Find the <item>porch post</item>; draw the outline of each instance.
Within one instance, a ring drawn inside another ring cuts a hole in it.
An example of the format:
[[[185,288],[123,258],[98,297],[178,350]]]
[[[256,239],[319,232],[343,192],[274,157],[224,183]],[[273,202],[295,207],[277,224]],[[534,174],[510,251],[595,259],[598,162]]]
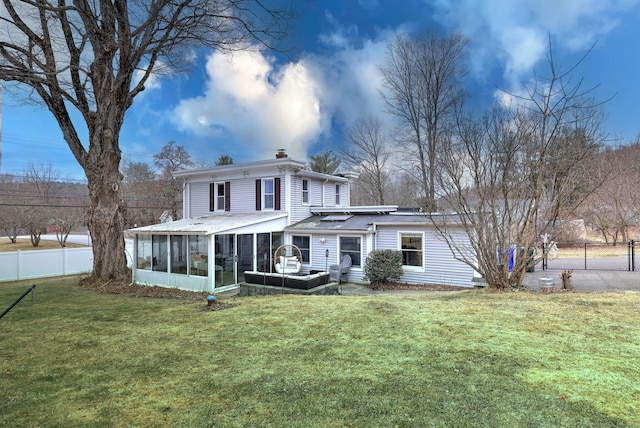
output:
[[[208,266],[207,273],[208,274],[207,283],[209,287],[209,292],[213,292],[216,286],[215,282],[216,274],[215,268],[216,264],[215,257],[215,234],[210,234],[212,235],[207,235],[207,250],[208,254],[207,259]]]

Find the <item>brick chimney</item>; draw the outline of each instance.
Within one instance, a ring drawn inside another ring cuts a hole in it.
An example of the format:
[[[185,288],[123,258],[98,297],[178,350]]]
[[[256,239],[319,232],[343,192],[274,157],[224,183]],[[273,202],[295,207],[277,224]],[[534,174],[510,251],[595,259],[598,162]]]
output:
[[[276,154],[276,159],[280,159],[287,158],[288,156],[285,149],[279,149],[277,153]]]

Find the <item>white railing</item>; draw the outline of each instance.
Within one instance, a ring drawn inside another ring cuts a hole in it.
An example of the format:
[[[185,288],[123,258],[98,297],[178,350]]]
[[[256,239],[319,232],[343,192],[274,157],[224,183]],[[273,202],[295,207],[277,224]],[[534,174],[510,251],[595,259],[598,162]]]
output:
[[[91,272],[93,268],[93,254],[91,246],[81,248],[64,248],[49,250],[36,250],[9,252],[0,252],[0,282],[78,274]]]

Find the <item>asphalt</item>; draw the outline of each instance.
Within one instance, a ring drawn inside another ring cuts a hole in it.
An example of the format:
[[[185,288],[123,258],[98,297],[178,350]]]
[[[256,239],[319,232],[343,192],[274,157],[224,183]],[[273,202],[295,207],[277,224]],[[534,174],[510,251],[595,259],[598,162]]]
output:
[[[604,292],[627,291],[640,291],[640,272],[593,270],[574,270],[571,277],[571,282],[575,291],[582,292]],[[394,295],[405,296],[420,295],[432,292],[431,291],[415,290],[373,290],[363,285],[351,283],[342,283],[341,295]],[[523,284],[532,290],[539,291],[540,287],[540,279],[543,278],[546,284],[550,279],[555,288],[559,290],[562,287],[561,270],[550,270],[542,271],[538,271],[526,274]]]

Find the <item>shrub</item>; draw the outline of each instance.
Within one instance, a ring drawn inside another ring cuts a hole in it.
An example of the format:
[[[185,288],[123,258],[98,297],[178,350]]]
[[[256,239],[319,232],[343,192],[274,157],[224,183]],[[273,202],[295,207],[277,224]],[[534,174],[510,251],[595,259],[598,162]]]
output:
[[[386,250],[373,250],[368,256],[364,268],[364,279],[369,281],[373,284],[386,282],[390,279],[399,279],[403,272],[402,267],[402,254],[400,251],[384,249]]]

